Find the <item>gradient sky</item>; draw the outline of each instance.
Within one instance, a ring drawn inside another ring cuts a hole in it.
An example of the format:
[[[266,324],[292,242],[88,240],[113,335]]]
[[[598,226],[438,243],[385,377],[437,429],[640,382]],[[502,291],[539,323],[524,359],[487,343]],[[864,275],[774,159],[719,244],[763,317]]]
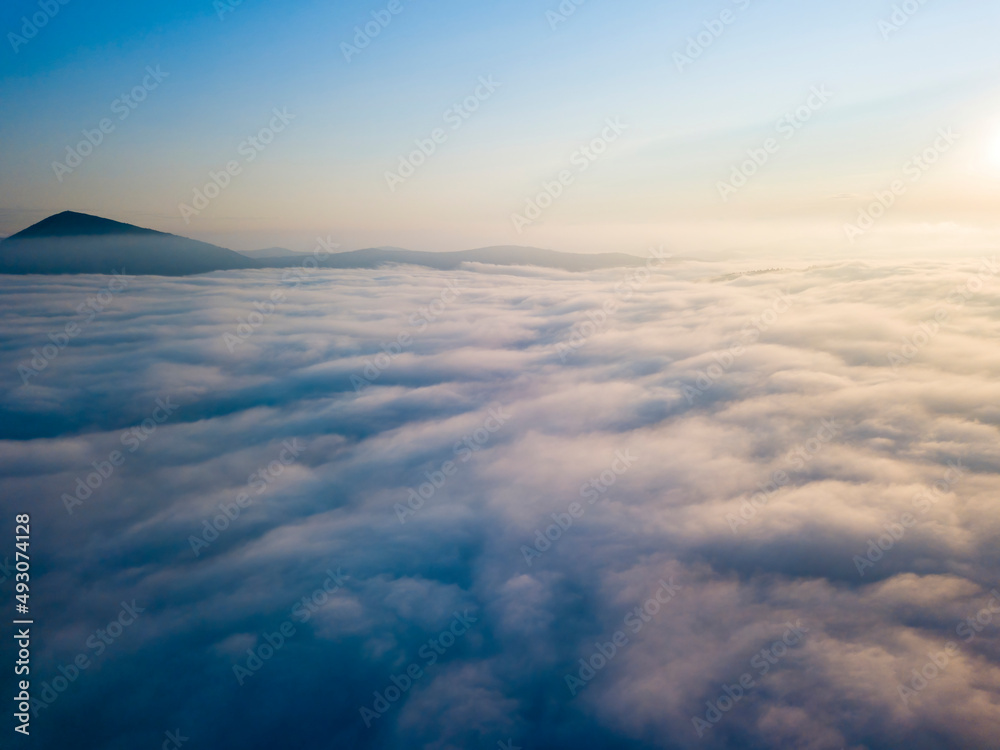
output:
[[[387,244],[425,250],[454,250],[494,244],[527,244],[564,250],[645,253],[650,245],[668,244],[679,255],[792,253],[858,257],[877,252],[977,253],[1000,238],[995,206],[1000,193],[1000,51],[995,38],[1000,7],[970,0],[926,3],[887,40],[878,25],[893,14],[893,3],[852,0],[830,3],[760,0],[707,3],[587,0],[553,30],[546,14],[559,8],[557,0],[522,0],[497,4],[402,1],[402,12],[349,63],[340,47],[387,2],[244,1],[221,18],[210,0],[139,3],[70,1],[15,53],[12,38],[40,5],[17,0],[0,10],[0,103],[0,235],[11,234],[52,213],[71,208],[242,249],[279,245],[309,251],[316,235],[333,236],[346,249]],[[740,193],[723,203],[716,184],[775,132],[779,117],[805,102],[813,86],[825,86],[834,96],[769,161]],[[896,179],[912,156],[931,146],[942,127],[961,137],[855,246],[842,227]],[[610,117],[629,126],[535,223],[518,234],[509,217],[570,163],[573,152],[601,133]],[[270,123],[273,108],[284,108],[296,118],[197,216],[185,223],[177,208],[238,154],[240,143]],[[390,192],[384,174],[439,126],[449,137],[411,179]],[[106,116],[116,129],[59,183],[51,166]],[[736,20],[686,69],[679,72],[672,55],[685,49],[688,39],[728,8]],[[481,75],[502,84],[457,131],[446,125],[444,111],[473,93]],[[158,65],[169,75],[124,121],[112,112],[113,102]]]

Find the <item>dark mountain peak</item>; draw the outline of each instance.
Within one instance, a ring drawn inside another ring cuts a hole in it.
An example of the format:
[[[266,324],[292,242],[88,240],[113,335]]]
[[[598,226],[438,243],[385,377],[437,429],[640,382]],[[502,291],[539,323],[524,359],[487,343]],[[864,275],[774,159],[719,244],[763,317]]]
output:
[[[110,235],[163,234],[156,231],[88,214],[71,211],[65,211],[48,217],[14,235],[10,239],[26,239],[60,237],[77,237]]]
[[[55,274],[86,273],[108,274],[125,270],[130,274],[143,274],[177,276],[257,267],[257,263],[230,250],[206,243],[87,214],[66,211],[47,218],[0,242],[0,273],[21,274],[32,273]]]

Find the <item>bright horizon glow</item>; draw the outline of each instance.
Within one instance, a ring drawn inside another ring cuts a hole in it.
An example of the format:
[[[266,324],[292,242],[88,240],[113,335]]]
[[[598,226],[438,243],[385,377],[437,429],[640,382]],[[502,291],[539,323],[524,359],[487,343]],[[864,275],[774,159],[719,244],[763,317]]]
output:
[[[1000,131],[994,137],[991,153],[990,155],[993,163],[998,166],[1000,166]]]

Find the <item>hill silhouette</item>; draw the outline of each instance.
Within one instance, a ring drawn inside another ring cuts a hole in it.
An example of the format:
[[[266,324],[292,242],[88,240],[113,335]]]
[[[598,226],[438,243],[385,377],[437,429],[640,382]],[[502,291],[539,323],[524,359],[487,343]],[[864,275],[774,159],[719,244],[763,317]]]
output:
[[[256,267],[253,261],[230,250],[206,243],[82,213],[66,211],[47,218],[9,237],[0,244],[0,273],[19,274],[35,273],[40,274],[110,273],[123,270],[129,274],[178,276]]]
[[[0,274],[61,274],[126,272],[131,275],[181,276],[228,270],[292,267],[299,265],[309,256],[275,248],[243,254],[211,244],[82,213],[67,211],[46,218],[0,242]],[[643,265],[647,259],[620,253],[578,254],[521,246],[497,246],[457,252],[422,252],[389,247],[366,249],[324,256],[318,263],[320,267],[352,269],[375,268],[387,264],[411,264],[443,270],[457,269],[465,262],[507,266],[526,265],[580,272],[616,267],[633,267]]]

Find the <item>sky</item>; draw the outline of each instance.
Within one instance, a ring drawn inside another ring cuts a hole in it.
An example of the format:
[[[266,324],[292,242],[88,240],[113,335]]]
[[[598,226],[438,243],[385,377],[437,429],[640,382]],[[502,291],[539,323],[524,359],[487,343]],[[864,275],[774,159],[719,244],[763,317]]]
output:
[[[311,251],[317,236],[333,236],[345,250],[376,245],[448,251],[506,243],[582,252],[617,251],[647,256],[649,247],[667,244],[686,257],[868,257],[881,254],[964,255],[979,253],[997,240],[996,200],[1000,195],[1000,102],[995,35],[1000,8],[971,0],[912,3],[905,10],[888,2],[801,3],[790,0],[737,0],[733,2],[607,2],[411,3],[200,1],[39,4],[17,0],[0,10],[0,104],[0,235],[9,235],[59,210],[83,211],[244,250],[275,246]],[[213,181],[225,184],[201,205],[194,196]],[[898,179],[903,189],[871,207]],[[753,173],[734,188],[734,169]],[[879,213],[868,228],[860,212]]]

